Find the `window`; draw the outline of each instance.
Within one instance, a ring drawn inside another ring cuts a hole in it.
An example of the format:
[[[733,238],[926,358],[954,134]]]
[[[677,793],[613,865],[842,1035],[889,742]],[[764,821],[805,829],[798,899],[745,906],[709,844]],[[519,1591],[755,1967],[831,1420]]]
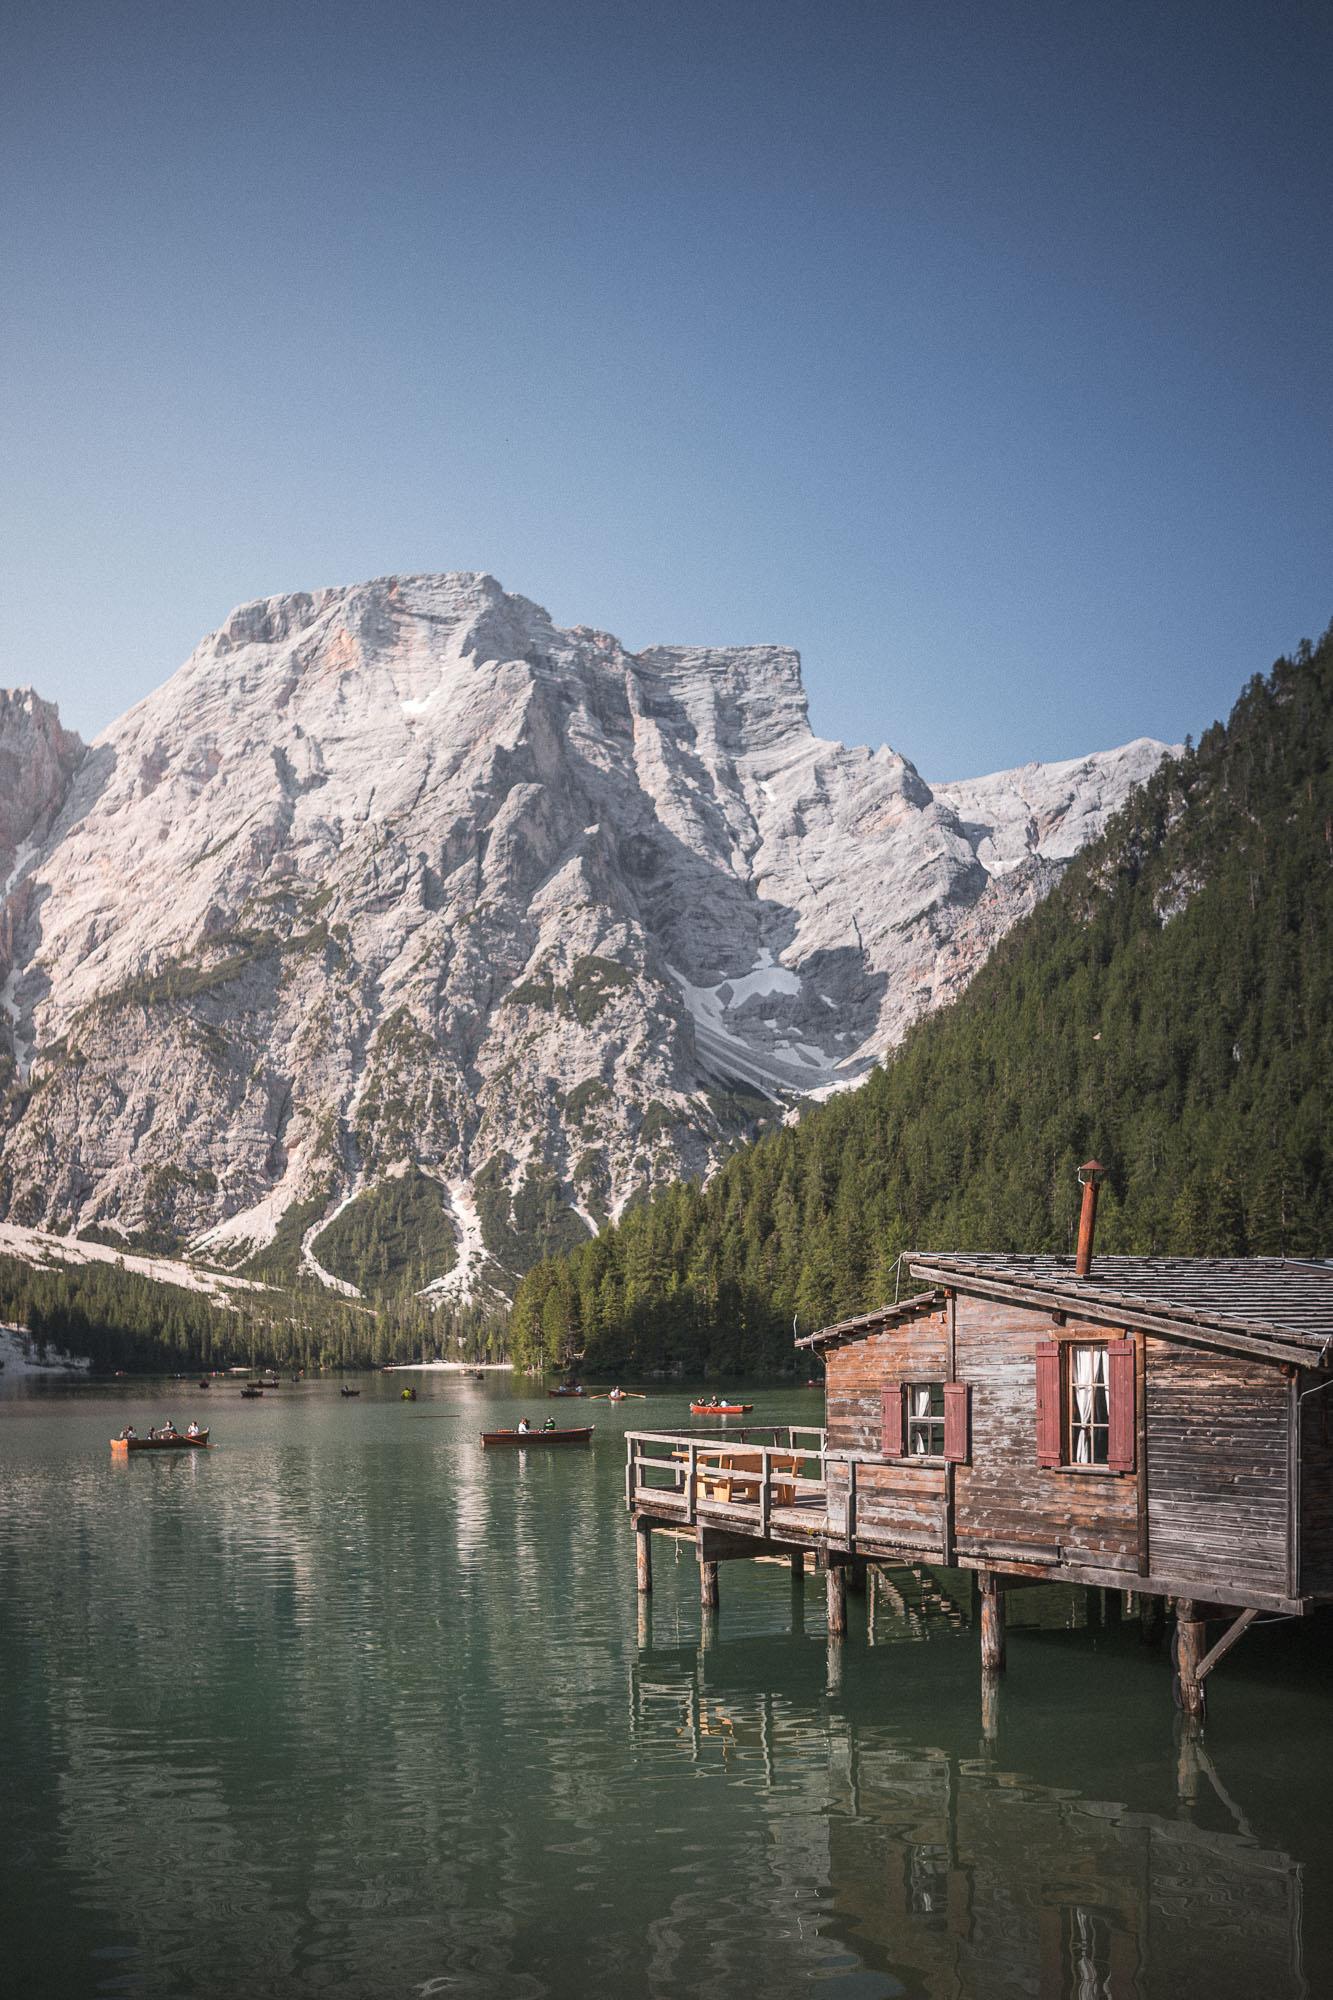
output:
[[[1110,1455],[1110,1412],[1108,1388],[1108,1350],[1104,1347],[1073,1346],[1070,1352],[1067,1413],[1068,1433],[1067,1463],[1107,1465]]]
[[[944,1383],[907,1384],[907,1456],[943,1457],[945,1448]]]
[[[1136,1463],[1136,1420],[1135,1345],[1131,1339],[1116,1339],[1104,1343],[1041,1341],[1036,1346],[1036,1419],[1038,1463],[1042,1466],[1103,1469],[1114,1472],[1134,1471]]]
[[[960,1464],[969,1462],[971,1447],[971,1385],[951,1380],[947,1382],[890,1384],[881,1391],[881,1450],[885,1457],[918,1459]]]

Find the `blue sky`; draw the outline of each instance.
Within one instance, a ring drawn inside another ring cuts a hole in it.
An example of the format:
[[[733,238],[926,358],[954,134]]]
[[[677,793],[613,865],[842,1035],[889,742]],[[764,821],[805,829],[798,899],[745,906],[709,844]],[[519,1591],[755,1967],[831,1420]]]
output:
[[[414,569],[486,568],[567,623],[598,623],[630,643],[786,641],[801,648],[815,728],[848,741],[892,742],[935,778],[1207,726],[1250,675],[1333,616],[1333,203],[1327,134],[1333,16],[1324,4],[1106,0],[668,4],[419,4],[9,3],[0,53],[0,380],[0,683],[33,684],[88,734],[158,684],[237,601]]]

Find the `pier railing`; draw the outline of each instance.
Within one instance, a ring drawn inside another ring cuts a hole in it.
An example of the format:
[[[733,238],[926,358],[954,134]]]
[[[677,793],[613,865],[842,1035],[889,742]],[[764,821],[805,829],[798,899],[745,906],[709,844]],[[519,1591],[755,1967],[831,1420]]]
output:
[[[688,1526],[695,1524],[701,1510],[742,1511],[765,1537],[775,1508],[823,1507],[826,1430],[812,1426],[746,1426],[719,1434],[715,1428],[701,1427],[664,1433],[626,1432],[626,1503],[632,1509],[659,1509]]]

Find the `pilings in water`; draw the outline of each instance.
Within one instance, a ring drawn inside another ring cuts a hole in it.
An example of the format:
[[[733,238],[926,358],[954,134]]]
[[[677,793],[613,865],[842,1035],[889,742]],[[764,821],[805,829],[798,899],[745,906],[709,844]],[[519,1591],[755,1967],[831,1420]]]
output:
[[[990,1570],[980,1573],[980,1615],[982,1668],[985,1673],[996,1674],[1004,1672],[1006,1663],[1006,1648],[1004,1596],[998,1576]]]
[[[1207,1622],[1196,1614],[1200,1608],[1190,1599],[1179,1599],[1176,1609],[1175,1660],[1176,1681],[1180,1705],[1187,1716],[1202,1720],[1206,1705],[1203,1678],[1199,1670],[1207,1650]]]
[[[827,1627],[830,1638],[843,1638],[847,1630],[847,1578],[845,1565],[830,1560],[826,1574]]]
[[[1088,1624],[1114,1628],[1123,1619],[1136,1619],[1142,1643],[1152,1645],[1162,1638],[1168,1611],[1175,1611],[1170,1655],[1176,1703],[1190,1725],[1201,1723],[1206,1713],[1205,1681],[1258,1615],[1257,1611],[1186,1598],[1172,1599],[1140,1590],[1125,1594],[1109,1586],[1089,1586],[1087,1594]],[[720,1562],[745,1557],[781,1562],[789,1570],[793,1632],[804,1630],[805,1573],[810,1552],[768,1539],[756,1547],[757,1537],[701,1524],[695,1538],[699,1561],[700,1602],[704,1614],[706,1642],[716,1640]],[[1009,1592],[1060,1580],[1038,1574],[983,1569],[971,1572],[972,1614],[979,1628],[983,1691],[983,1733],[992,1741],[998,1709],[994,1684],[1006,1668],[1006,1598]],[[860,1595],[865,1601],[869,1644],[876,1644],[875,1577],[882,1577],[889,1603],[903,1607],[878,1559],[814,1545],[815,1567],[825,1573],[826,1625],[831,1661],[848,1634],[848,1594]],[[650,1604],[653,1590],[652,1529],[668,1524],[640,1517],[634,1521],[640,1644],[648,1643]],[[1210,1648],[1208,1624],[1224,1627]]]

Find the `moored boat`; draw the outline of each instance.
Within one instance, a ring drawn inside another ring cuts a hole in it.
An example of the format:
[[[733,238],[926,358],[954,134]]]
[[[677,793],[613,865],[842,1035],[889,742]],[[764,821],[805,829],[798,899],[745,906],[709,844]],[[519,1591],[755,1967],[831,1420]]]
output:
[[[204,1430],[193,1436],[178,1433],[167,1437],[149,1437],[115,1438],[110,1441],[112,1453],[122,1457],[133,1452],[171,1450],[185,1448],[202,1448],[208,1446],[209,1430]]]
[[[530,1430],[525,1432],[505,1430],[480,1434],[482,1448],[523,1448],[539,1445],[577,1445],[590,1443],[594,1426],[585,1427],[554,1430]]]
[[[752,1411],[754,1406],[748,1403],[725,1403],[716,1400],[709,1402],[692,1402],[690,1406],[691,1415],[739,1415]]]

